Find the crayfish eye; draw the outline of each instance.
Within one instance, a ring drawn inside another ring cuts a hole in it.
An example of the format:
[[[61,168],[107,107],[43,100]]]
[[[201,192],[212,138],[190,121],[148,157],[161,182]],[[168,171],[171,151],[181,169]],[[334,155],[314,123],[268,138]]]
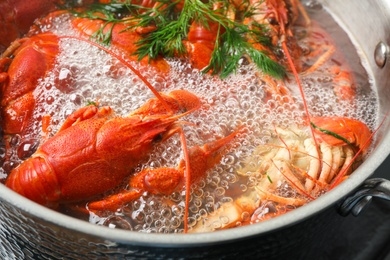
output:
[[[161,133],[157,135],[153,138],[153,143],[158,143],[162,141],[163,137],[163,136]]]
[[[269,17],[268,20],[269,24],[272,25],[278,25],[278,22],[276,18],[274,17]]]

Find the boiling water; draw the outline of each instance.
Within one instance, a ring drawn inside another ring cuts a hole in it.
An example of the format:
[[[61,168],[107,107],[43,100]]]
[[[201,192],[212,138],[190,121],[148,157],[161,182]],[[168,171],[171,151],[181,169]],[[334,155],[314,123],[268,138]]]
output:
[[[201,182],[192,186],[189,223],[191,227],[208,215],[212,215],[219,207],[254,185],[250,178],[244,178],[236,173],[243,163],[243,158],[249,157],[257,146],[267,144],[272,138],[275,126],[287,128],[295,124],[302,124],[306,115],[298,87],[291,74],[285,83],[292,96],[281,103],[279,95],[274,95],[269,100],[265,90],[267,84],[252,65],[244,59],[237,73],[224,80],[194,71],[186,61],[174,59],[169,60],[171,69],[168,75],[157,74],[152,68],[146,68],[132,62],[158,91],[166,93],[176,89],[186,89],[201,98],[202,108],[181,119],[191,123],[182,125],[189,147],[206,143],[228,135],[242,126],[248,130],[235,141],[233,147],[217,166],[210,170]],[[141,80],[112,56],[88,43],[72,39],[62,39],[60,43],[61,52],[54,69],[46,78],[42,79],[34,94],[38,104],[42,105],[35,113],[35,125],[31,126],[30,134],[22,137],[15,136],[13,142],[16,148],[9,162],[3,168],[15,166],[35,148],[41,136],[41,118],[48,114],[52,117],[51,136],[55,133],[69,114],[91,101],[96,101],[102,106],[112,106],[117,116],[126,116],[154,96]],[[325,47],[334,44],[339,48],[329,61],[314,72],[301,78],[309,111],[312,116],[345,116],[363,121],[373,130],[376,126],[376,95],[369,85],[366,74],[360,65],[353,47],[344,34],[317,3],[310,1],[306,5],[312,19],[332,29],[331,34],[335,41],[322,36],[324,31],[319,27],[314,25],[309,38],[307,28],[297,27],[294,34],[301,35],[300,45],[306,50],[313,44],[322,52],[326,51]],[[185,191],[178,191],[169,196],[153,196],[146,193],[137,200],[124,206],[114,213],[110,212],[91,213],[89,217],[90,222],[115,228],[120,228],[144,232],[158,232],[167,233],[182,232],[185,202]],[[147,159],[134,169],[135,173],[147,168],[176,167],[183,155],[179,136],[174,136],[167,141],[156,146]],[[332,68],[338,65],[347,70],[349,65],[355,73],[357,98],[352,102],[339,99],[334,95]],[[76,35],[69,25],[67,14],[54,20],[52,26],[42,29],[46,31],[52,31],[60,35]],[[303,67],[309,67],[319,56],[306,59]],[[222,215],[219,223],[212,224],[217,228],[227,221]],[[61,84],[66,88],[60,91],[55,86]],[[4,169],[0,177],[6,178]],[[345,57],[350,62],[345,63]]]

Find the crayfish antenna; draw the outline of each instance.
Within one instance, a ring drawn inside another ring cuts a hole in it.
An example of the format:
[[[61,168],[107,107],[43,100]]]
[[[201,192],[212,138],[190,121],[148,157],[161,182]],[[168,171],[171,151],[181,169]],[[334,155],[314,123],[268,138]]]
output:
[[[165,108],[170,114],[174,114],[171,108],[167,103],[161,96],[159,92],[155,89],[147,79],[136,69],[127,61],[119,55],[95,42],[76,36],[58,36],[59,38],[68,39],[75,39],[77,40],[86,42],[104,51],[110,55],[114,57],[121,62],[127,67],[131,70],[133,71],[133,73],[137,75],[141,80],[153,93],[161,102],[162,104]]]
[[[275,167],[284,177],[293,187],[297,189],[300,194],[302,194],[311,200],[312,200],[316,199],[313,197],[306,191],[305,190],[303,186],[299,184],[299,182],[289,171],[287,166],[286,169],[282,169],[276,165],[274,161],[272,159],[271,161]]]
[[[321,164],[320,156],[320,153],[318,143],[315,137],[315,134],[314,129],[310,122],[311,122],[311,118],[306,100],[305,95],[300,78],[293,62],[289,51],[286,43],[286,39],[285,35],[282,35],[281,40],[282,47],[284,51],[290,67],[292,71],[298,86],[302,99],[306,116],[306,122],[310,129],[311,135],[314,141],[317,152],[317,157]]]
[[[188,150],[186,141],[184,133],[181,128],[178,128],[177,131],[180,135],[182,147],[184,155],[184,159],[179,165],[179,169],[184,170],[185,186],[186,197],[185,198],[184,229],[184,233],[188,233],[188,224],[191,184],[196,183],[205,176],[207,170],[219,163],[222,158],[230,147],[230,143],[238,134],[242,133],[245,129],[244,127],[240,127],[239,129],[229,135],[225,137],[206,144],[201,147],[197,146],[193,147],[189,150]]]
[[[235,137],[243,132],[247,129],[243,127],[239,127],[237,130],[227,136],[206,144],[201,147],[196,146],[192,147],[190,151],[187,150],[184,134],[181,134],[183,148],[185,159],[185,185],[186,193],[185,228],[184,230],[186,234],[188,231],[188,212],[190,197],[190,192],[191,184],[199,181],[205,176],[206,172],[220,162],[222,158],[227,152],[231,146],[230,144]],[[190,172],[190,166],[193,169]]]
[[[184,155],[185,165],[185,169],[184,173],[185,179],[185,189],[186,193],[185,198],[185,204],[184,223],[184,233],[188,233],[188,227],[189,207],[190,197],[191,179],[190,158],[187,145],[186,139],[184,133],[180,127],[180,129],[179,133],[180,137],[183,151]]]
[[[174,127],[165,134],[162,138],[162,140],[165,140],[171,137],[173,134],[178,133],[180,137],[181,144],[184,156],[185,167],[184,171],[185,185],[185,201],[184,222],[184,233],[188,233],[188,228],[189,206],[190,198],[191,180],[191,176],[190,157],[186,140],[185,135],[182,128],[176,125],[175,127]],[[180,117],[184,115],[182,114],[186,114],[191,111],[189,111],[177,116]]]

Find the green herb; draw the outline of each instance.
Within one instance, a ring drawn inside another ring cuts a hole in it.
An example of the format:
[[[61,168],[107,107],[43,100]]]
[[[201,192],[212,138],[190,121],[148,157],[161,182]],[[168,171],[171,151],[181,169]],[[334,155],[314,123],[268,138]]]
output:
[[[242,27],[241,26],[234,29],[226,31],[221,37],[222,44],[217,43],[210,61],[210,64],[202,71],[207,72],[211,70],[213,74],[220,73],[221,78],[225,78],[237,69],[239,64],[239,60],[245,55],[249,57],[264,73],[279,79],[285,75],[285,68],[271,59],[267,55],[264,51],[257,50],[255,47],[244,38],[244,33],[239,31]]]
[[[112,37],[112,31],[115,24],[123,22],[123,19],[116,18],[115,14],[118,12],[123,12],[127,10],[123,4],[111,4],[109,5],[95,4],[90,5],[91,10],[81,12],[71,11],[75,16],[83,18],[94,19],[105,21],[102,27],[91,36],[96,39],[100,42],[106,45],[109,45]],[[108,30],[105,29],[108,28]]]
[[[86,107],[87,106],[88,106],[92,105],[97,107],[98,105],[96,102],[92,101],[87,101]]]
[[[147,57],[154,59],[160,55],[167,57],[180,56],[187,52],[183,42],[187,38],[190,27],[193,22],[208,29],[209,22],[218,24],[218,31],[214,49],[209,64],[202,72],[206,73],[212,71],[213,74],[220,74],[221,78],[225,78],[236,71],[243,56],[247,57],[264,73],[280,79],[284,77],[286,73],[284,67],[270,58],[267,52],[256,49],[251,42],[257,42],[272,49],[271,41],[264,26],[253,22],[249,25],[243,23],[244,19],[253,16],[256,12],[256,6],[251,5],[248,0],[243,0],[240,8],[235,11],[235,21],[229,19],[223,12],[234,5],[229,1],[221,1],[211,0],[207,1],[197,0],[185,0],[181,10],[177,11],[177,4],[183,1],[157,0],[153,8],[132,4],[128,1],[124,3],[94,4],[89,7],[89,11],[75,12],[76,16],[103,20],[106,24],[92,36],[106,44],[110,43],[112,28],[115,23],[124,22],[130,30],[136,27],[156,26],[155,30],[145,34],[143,39],[137,43],[138,49],[134,54],[140,59]],[[221,5],[217,12],[212,6],[217,3]],[[126,18],[120,17],[125,14]]]
[[[353,147],[353,146],[348,140],[341,136],[336,133],[333,132],[325,129],[323,129],[317,126],[312,122],[310,122],[313,128],[317,129],[321,132],[334,137],[338,139],[343,141],[350,146]]]
[[[210,4],[204,3],[198,0],[186,0],[182,10],[175,19],[165,19],[163,23],[157,24],[158,26],[156,30],[148,34],[144,39],[139,42],[139,47],[136,53],[139,57],[141,59],[146,56],[154,58],[160,55],[168,57],[171,57],[177,54],[181,55],[187,52],[182,41],[187,38],[190,25],[194,20],[206,25],[206,19],[204,15],[211,8]],[[164,20],[160,18],[159,21]]]
[[[267,172],[266,174],[267,178],[272,185],[273,182]]]

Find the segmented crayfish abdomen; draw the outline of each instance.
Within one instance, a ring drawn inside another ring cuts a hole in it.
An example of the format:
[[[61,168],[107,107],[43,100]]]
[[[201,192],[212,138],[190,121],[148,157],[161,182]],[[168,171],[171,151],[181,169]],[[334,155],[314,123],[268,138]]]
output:
[[[208,28],[195,22],[191,26],[188,33],[188,41],[185,41],[184,43],[186,47],[190,61],[193,67],[197,69],[201,69],[205,68],[209,64],[215,44],[218,33],[218,24],[210,22],[209,21]]]
[[[57,206],[61,193],[57,177],[52,167],[45,158],[38,156],[27,159],[22,165],[13,170],[13,174],[10,175],[6,182],[6,186],[25,197],[43,205],[53,208]]]

